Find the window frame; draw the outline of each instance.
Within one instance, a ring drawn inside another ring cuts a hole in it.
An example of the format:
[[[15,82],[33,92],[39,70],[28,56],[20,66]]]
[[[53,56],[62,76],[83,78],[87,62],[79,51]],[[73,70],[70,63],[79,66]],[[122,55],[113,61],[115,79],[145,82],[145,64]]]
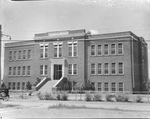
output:
[[[117,73],[117,68],[116,63],[111,63],[111,75],[116,75]],[[115,67],[113,67],[113,64],[115,64]],[[113,73],[113,69],[115,72],[116,73]]]
[[[104,44],[104,55],[107,56],[109,55],[109,49],[109,45],[110,44]],[[105,48],[106,45],[108,46],[108,47],[106,50]],[[108,54],[106,54],[105,50],[106,52],[107,49],[108,52]]]
[[[118,75],[124,75],[124,63],[123,62],[119,62],[118,65]],[[120,69],[119,64],[122,64],[122,70],[121,68],[122,72],[123,73],[120,73]]]
[[[110,54],[112,55],[116,55],[116,44],[114,43],[110,45],[110,50],[111,48]],[[114,45],[114,48],[112,48],[112,45]],[[114,54],[111,52],[114,51]]]
[[[109,91],[109,84],[108,82],[104,82],[104,91],[107,92]],[[108,87],[106,87],[106,85],[107,83],[108,85],[107,84]],[[107,88],[108,90],[106,90]]]
[[[102,82],[98,82],[97,85],[97,89],[98,91],[103,91],[102,88]],[[99,84],[100,84],[100,85],[99,86]],[[100,89],[101,90],[99,90],[99,89]]]
[[[104,63],[104,75],[109,75],[110,74],[109,67],[109,63]],[[106,64],[108,64],[108,65],[107,69],[106,66],[105,68]],[[108,73],[105,72],[108,71]]]
[[[124,83],[123,82],[119,82],[118,85],[118,91],[120,92],[124,92]],[[119,84],[122,84],[122,86],[121,88]],[[123,90],[120,90],[121,89]]]
[[[117,90],[116,84],[117,83],[113,82],[111,84],[111,90],[112,92],[116,92]],[[114,86],[113,88],[113,84],[115,84]],[[113,90],[114,89],[116,90]]]
[[[97,66],[97,74],[99,75],[103,75],[103,64],[102,63],[98,63]],[[101,72],[102,73],[99,73],[99,69]],[[101,65],[101,67],[98,66]]]
[[[103,45],[99,44],[98,46],[97,44],[97,54],[98,56],[102,56],[103,54]],[[99,48],[100,45],[101,48]],[[100,55],[99,53],[100,51]]]
[[[78,75],[78,64],[72,64],[68,64],[68,75],[74,75]],[[75,65],[76,65],[76,69],[75,70]],[[75,73],[76,70],[76,74]]]
[[[124,47],[122,42],[121,42],[117,44],[117,50],[118,48],[117,53],[118,55],[123,55],[124,53]],[[122,44],[122,48],[120,48],[119,49],[119,44]],[[120,54],[119,51],[121,49],[122,53]]]

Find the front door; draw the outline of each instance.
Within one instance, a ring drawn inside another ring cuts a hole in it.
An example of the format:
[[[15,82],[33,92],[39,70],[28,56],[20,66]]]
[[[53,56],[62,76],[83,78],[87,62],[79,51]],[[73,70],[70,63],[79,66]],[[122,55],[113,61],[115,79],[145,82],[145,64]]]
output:
[[[55,64],[54,67],[54,80],[59,80],[62,76],[62,65],[58,64]]]

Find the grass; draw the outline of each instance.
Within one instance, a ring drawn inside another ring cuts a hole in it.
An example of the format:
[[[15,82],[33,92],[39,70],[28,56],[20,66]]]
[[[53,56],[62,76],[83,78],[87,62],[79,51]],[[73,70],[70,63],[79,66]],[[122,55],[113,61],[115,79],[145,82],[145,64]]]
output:
[[[4,108],[11,107],[16,107],[20,105],[18,105],[6,104],[0,104],[0,108]]]
[[[48,109],[87,109],[87,107],[85,106],[79,106],[71,105],[71,106],[59,103],[60,104],[49,106]]]

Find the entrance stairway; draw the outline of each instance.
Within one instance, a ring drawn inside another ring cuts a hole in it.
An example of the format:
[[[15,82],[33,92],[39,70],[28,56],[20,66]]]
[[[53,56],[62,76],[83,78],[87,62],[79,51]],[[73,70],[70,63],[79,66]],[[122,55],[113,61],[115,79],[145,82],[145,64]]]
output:
[[[64,83],[66,83],[67,79],[68,78],[63,77],[59,80],[50,80],[50,78],[45,77],[44,79],[39,82],[36,86],[36,91],[43,93],[47,93],[45,92],[50,93],[54,93],[58,90],[63,90],[64,88]]]

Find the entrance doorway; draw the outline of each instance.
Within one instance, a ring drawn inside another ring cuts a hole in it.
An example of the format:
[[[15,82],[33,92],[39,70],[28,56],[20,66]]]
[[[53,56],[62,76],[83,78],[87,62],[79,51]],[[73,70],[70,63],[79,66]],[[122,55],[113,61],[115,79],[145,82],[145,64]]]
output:
[[[54,64],[54,80],[59,80],[62,76],[62,65],[58,64]]]

